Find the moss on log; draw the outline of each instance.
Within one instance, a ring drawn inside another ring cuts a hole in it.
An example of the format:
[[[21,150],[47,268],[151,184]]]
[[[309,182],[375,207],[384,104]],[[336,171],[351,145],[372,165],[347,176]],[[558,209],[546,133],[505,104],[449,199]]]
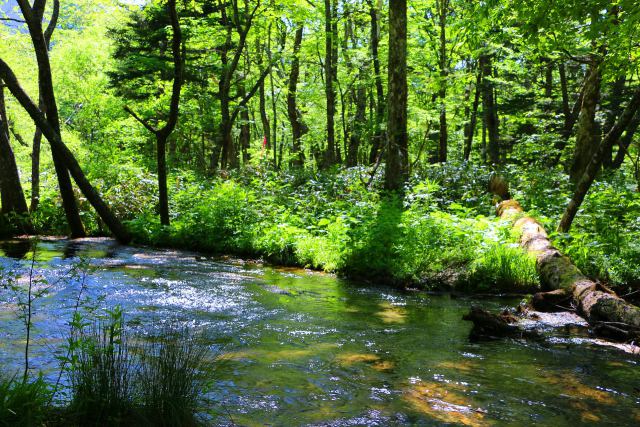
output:
[[[548,292],[535,295],[532,302],[537,309],[550,309],[571,297],[580,313],[597,330],[617,331],[617,336],[631,339],[640,337],[640,308],[626,302],[608,289],[604,288],[586,276],[564,255],[554,248],[543,226],[532,217],[525,216],[522,208],[517,201],[510,199],[497,204],[496,214],[504,219],[513,221],[515,230],[520,233],[520,244],[528,252],[536,256],[536,266],[541,279],[543,289]]]

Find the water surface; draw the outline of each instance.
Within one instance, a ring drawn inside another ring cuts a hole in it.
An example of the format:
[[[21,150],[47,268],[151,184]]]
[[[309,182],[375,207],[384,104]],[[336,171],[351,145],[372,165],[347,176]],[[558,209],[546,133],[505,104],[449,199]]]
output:
[[[167,322],[179,323],[203,332],[214,354],[213,389],[207,396],[212,425],[444,425],[577,425],[581,424],[640,425],[640,369],[637,356],[586,344],[557,330],[542,342],[507,340],[477,343],[468,339],[470,324],[460,319],[472,303],[492,308],[516,304],[517,300],[451,298],[348,283],[331,275],[296,269],[280,269],[249,262],[214,259],[193,253],[119,246],[107,238],[74,241],[58,240],[38,242],[34,276],[46,278],[49,293],[36,301],[32,365],[54,376],[56,364],[54,355],[63,341],[81,284],[87,284],[83,295],[93,300],[102,297],[101,308],[121,305],[132,328],[150,334]],[[15,299],[7,289],[0,290],[0,360],[5,371],[20,369],[24,327],[16,317]],[[4,242],[0,244],[0,261],[5,279],[9,270],[29,273],[33,249],[28,242]],[[74,268],[80,258],[89,258],[89,270]]]

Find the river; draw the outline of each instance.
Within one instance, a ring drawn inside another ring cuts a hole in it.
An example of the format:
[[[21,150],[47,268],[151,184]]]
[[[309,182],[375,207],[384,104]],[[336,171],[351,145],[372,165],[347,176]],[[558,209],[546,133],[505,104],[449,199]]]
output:
[[[391,288],[350,283],[332,275],[298,269],[279,268],[233,259],[212,258],[189,252],[120,246],[110,239],[86,239],[75,241],[49,239],[37,242],[34,276],[44,278],[48,293],[35,301],[32,366],[52,377],[57,363],[54,357],[64,339],[81,284],[87,284],[83,295],[107,308],[121,305],[131,328],[140,333],[151,333],[168,322],[186,326],[202,333],[211,348],[211,388],[206,395],[205,411],[212,425],[440,425],[576,425],[596,422],[615,426],[640,424],[640,370],[638,357],[587,343],[564,330],[553,331],[541,342],[510,340],[475,342],[469,341],[470,324],[460,319],[473,303],[492,309],[516,304],[518,300],[493,298],[461,298],[395,290]],[[5,373],[20,370],[25,330],[16,315],[15,297],[6,289],[0,291],[0,362]],[[28,241],[1,242],[0,261],[5,279],[10,270],[28,274],[34,249]],[[76,269],[80,257],[89,260],[87,269]]]

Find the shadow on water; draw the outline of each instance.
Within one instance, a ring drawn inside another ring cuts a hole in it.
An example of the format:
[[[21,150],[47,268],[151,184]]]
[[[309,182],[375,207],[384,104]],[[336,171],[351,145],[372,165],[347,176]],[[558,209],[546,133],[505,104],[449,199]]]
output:
[[[33,240],[25,239],[20,239],[18,240],[12,240],[0,241],[0,256],[3,256],[11,258],[20,260],[25,258],[28,253],[31,252],[35,244]]]

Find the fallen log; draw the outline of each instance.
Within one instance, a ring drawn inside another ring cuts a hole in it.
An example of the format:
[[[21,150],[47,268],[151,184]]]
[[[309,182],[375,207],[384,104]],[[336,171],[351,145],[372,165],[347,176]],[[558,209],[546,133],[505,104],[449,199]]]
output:
[[[500,218],[513,221],[514,230],[520,234],[520,245],[529,253],[536,257],[536,265],[544,292],[533,295],[532,304],[538,310],[555,310],[572,301],[578,313],[585,318],[592,327],[595,333],[612,338],[627,340],[637,340],[640,336],[640,308],[628,303],[610,290],[584,275],[569,259],[553,246],[544,228],[536,219],[525,215],[521,206],[516,200],[508,199],[497,204],[496,213]],[[508,190],[495,193],[501,197],[508,194]]]
[[[539,338],[540,336],[535,331],[525,330],[518,325],[518,318],[506,310],[499,314],[494,314],[476,306],[472,306],[471,311],[467,314],[463,316],[463,320],[471,321],[474,325],[470,335],[470,339],[501,338],[505,337],[512,338]]]

